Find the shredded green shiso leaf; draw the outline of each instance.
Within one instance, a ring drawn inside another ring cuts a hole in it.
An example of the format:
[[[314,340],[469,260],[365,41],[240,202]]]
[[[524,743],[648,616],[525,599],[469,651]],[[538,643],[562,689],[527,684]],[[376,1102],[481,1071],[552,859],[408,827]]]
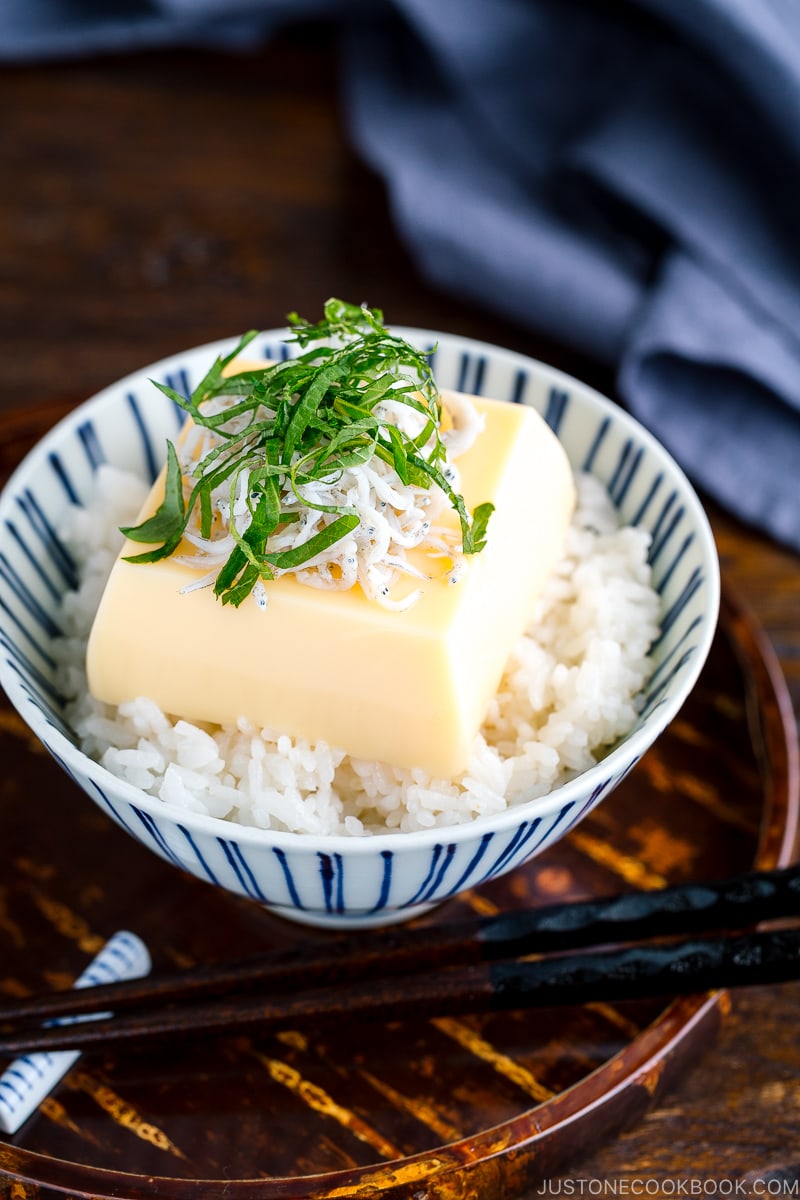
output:
[[[287,339],[303,348],[298,356],[228,376],[223,371],[258,334],[249,331],[226,357],[217,359],[188,400],[166,384],[154,384],[187,414],[205,437],[204,449],[195,462],[182,462],[174,444],[168,441],[164,499],[155,513],[139,525],[120,530],[133,542],[158,544],[126,561],[151,564],[175,554],[192,520],[201,539],[211,540],[216,516],[223,504],[229,514],[226,537],[231,552],[214,573],[213,590],[222,603],[237,606],[255,589],[282,573],[315,562],[357,530],[362,520],[355,505],[313,499],[314,485],[328,484],[376,459],[393,469],[393,478],[406,487],[440,490],[459,517],[462,554],[474,555],[483,549],[493,504],[483,502],[469,515],[463,497],[453,488],[441,429],[442,405],[426,354],[384,327],[382,311],[331,299],[324,306],[324,318],[314,325],[293,313],[287,317],[291,331]],[[287,547],[284,535],[289,526],[305,521],[309,510],[315,510],[316,533]],[[396,417],[398,403],[418,414],[411,434]],[[220,503],[220,489],[227,487],[228,501]]]

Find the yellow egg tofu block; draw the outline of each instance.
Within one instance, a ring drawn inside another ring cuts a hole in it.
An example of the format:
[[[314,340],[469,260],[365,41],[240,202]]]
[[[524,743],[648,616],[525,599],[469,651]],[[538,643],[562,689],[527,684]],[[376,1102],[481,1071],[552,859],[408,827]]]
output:
[[[260,728],[327,743],[360,758],[423,769],[436,777],[452,778],[466,767],[473,743],[513,645],[526,626],[535,598],[561,555],[575,500],[572,472],[562,447],[543,419],[525,406],[472,397],[486,424],[470,449],[456,460],[468,511],[485,500],[495,504],[485,549],[470,558],[458,583],[448,583],[448,562],[414,553],[434,577],[420,584],[423,596],[405,612],[390,611],[367,599],[358,586],[346,591],[320,590],[285,576],[265,584],[268,600],[265,611],[249,596],[239,608],[219,602],[211,587],[180,593],[198,572],[170,559],[151,564],[131,564],[122,559],[143,549],[128,542],[113,569],[94,622],[87,653],[89,689],[96,698],[114,704],[146,695],[173,717],[225,725],[244,717]],[[139,519],[152,514],[163,496],[163,477],[155,485]]]

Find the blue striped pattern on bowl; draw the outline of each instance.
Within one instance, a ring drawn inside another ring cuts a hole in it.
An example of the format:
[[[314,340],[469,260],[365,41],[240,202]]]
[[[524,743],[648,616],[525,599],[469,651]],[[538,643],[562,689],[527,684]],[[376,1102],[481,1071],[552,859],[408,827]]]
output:
[[[153,480],[163,460],[166,439],[176,436],[182,413],[149,382],[156,378],[187,394],[216,355],[232,349],[232,340],[186,352],[127,377],[78,408],[35,446],[0,497],[0,680],[14,705],[70,777],[119,825],[163,858],[205,880],[266,905],[285,916],[319,925],[371,925],[400,920],[516,867],[560,839],[618,784],[683,704],[709,651],[717,616],[720,583],[715,548],[705,515],[688,481],[656,441],[615,405],[576,381],[527,357],[474,341],[423,330],[400,329],[400,333],[430,352],[439,385],[535,407],[564,444],[574,469],[591,472],[605,484],[624,521],[646,527],[652,533],[651,564],[662,605],[661,630],[653,651],[655,665],[636,727],[600,764],[550,795],[453,829],[354,839],[272,833],[175,810],[121,782],[79,752],[62,716],[62,699],[55,688],[52,640],[59,635],[59,597],[75,583],[75,567],[57,532],[63,507],[89,497],[98,465],[105,460]],[[278,330],[261,334],[251,349],[273,358],[289,353]]]

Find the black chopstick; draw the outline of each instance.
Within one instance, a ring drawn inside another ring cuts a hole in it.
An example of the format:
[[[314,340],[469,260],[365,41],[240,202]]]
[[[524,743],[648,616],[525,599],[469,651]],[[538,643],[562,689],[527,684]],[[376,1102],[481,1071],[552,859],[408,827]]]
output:
[[[255,1028],[260,1034],[280,1027],[325,1029],[353,1020],[399,1020],[473,1012],[500,1011],[601,1001],[610,1002],[700,992],[712,989],[782,982],[800,977],[800,930],[795,929],[627,948],[525,961],[502,962],[416,973],[401,979],[357,980],[340,987],[319,988],[269,1001],[246,996],[204,1005],[197,1004],[19,1032],[0,1036],[0,1057],[63,1049],[83,1050],[161,1038],[177,1039],[188,1034],[222,1032],[229,1034]]]
[[[766,921],[800,916],[800,865],[767,872],[752,872],[729,879],[704,882],[514,912],[477,920],[407,929],[397,927],[318,942],[267,957],[255,956],[131,982],[50,994],[1,1006],[0,1055],[15,1053],[46,1033],[50,1044],[67,1044],[58,1030],[25,1033],[24,1026],[112,1010],[115,1018],[70,1030],[69,1045],[96,1044],[102,1037],[127,1036],[122,1029],[136,1029],[141,1037],[162,1020],[174,1032],[182,1022],[204,1022],[202,1029],[215,1028],[213,1012],[236,1007],[240,1024],[261,1020],[299,1019],[314,993],[320,1011],[335,1010],[345,989],[354,989],[354,1003],[360,1004],[357,985],[365,981],[380,1006],[379,989],[385,980],[396,1007],[410,993],[409,977],[434,977],[439,984],[425,983],[421,991],[436,1005],[436,985],[451,997],[462,986],[467,1004],[470,987],[482,986],[479,1008],[507,989],[500,960],[672,936],[690,937],[711,931],[749,929]],[[627,971],[640,970],[650,995],[660,976],[653,974],[654,960],[646,955],[628,961]],[[515,986],[526,1003],[553,1003],[553,999],[533,999],[533,964],[525,964],[525,983],[518,975]],[[450,968],[498,964],[493,972],[461,972],[459,985]],[[748,949],[742,942],[736,951],[729,940],[730,964],[720,963],[716,969],[736,973],[735,955]],[[722,978],[713,983],[693,982],[688,990],[713,986],[736,986]],[[536,997],[556,995],[536,976]],[[698,943],[707,961],[711,946],[726,944],[720,939]],[[557,962],[563,989],[568,968],[552,959],[550,979],[557,978],[552,963]],[[601,962],[599,953],[571,960]],[[402,973],[402,988],[388,985]],[[606,954],[604,972],[615,965]],[[141,1010],[134,1018],[125,1015],[130,1008]],[[150,1017],[146,1007],[161,1006]],[[673,947],[676,963],[682,960]]]
[[[310,943],[268,955],[260,954],[127,982],[74,991],[62,991],[0,1004],[0,1022],[42,1021],[111,1009],[117,1013],[147,1002],[169,1003],[189,1001],[264,987],[278,992],[416,970],[494,961],[507,958],[643,940],[660,936],[691,936],[716,930],[742,930],[770,920],[800,916],[800,864],[785,868],[620,895],[513,911],[485,918],[411,928],[397,926]]]

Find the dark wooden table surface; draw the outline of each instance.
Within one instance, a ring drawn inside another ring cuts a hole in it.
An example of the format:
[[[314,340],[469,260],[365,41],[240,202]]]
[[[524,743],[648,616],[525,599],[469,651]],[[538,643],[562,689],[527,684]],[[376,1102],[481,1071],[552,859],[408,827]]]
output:
[[[176,350],[258,326],[279,326],[290,308],[312,316],[329,294],[380,305],[390,320],[474,335],[534,354],[613,392],[608,370],[480,309],[439,293],[424,282],[394,232],[383,186],[360,164],[347,143],[338,102],[337,68],[327,29],[287,33],[257,56],[231,57],[189,51],[0,69],[0,320],[2,331],[0,413],[71,396],[77,402],[127,372]],[[574,1167],[566,1178],[632,1185],[649,1177],[719,1181],[739,1174],[800,1165],[800,983],[737,993],[721,1037],[673,1092],[638,1125]],[[800,709],[800,559],[711,507],[724,572],[757,614],[782,663],[797,713]]]

